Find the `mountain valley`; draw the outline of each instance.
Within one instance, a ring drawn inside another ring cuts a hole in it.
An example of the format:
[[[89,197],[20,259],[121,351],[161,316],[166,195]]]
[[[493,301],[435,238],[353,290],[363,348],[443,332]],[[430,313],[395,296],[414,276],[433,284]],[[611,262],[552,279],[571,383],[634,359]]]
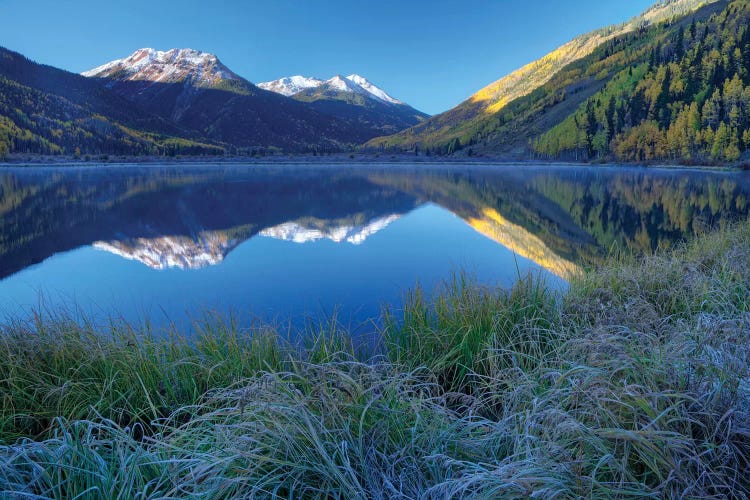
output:
[[[750,161],[750,32],[750,0],[663,0],[630,21],[585,34],[484,88],[454,108],[432,117],[397,99],[358,73],[326,79],[297,75],[255,84],[235,73],[212,54],[191,49],[143,49],[78,75],[35,63],[7,49],[0,49],[0,158],[14,155],[85,156],[262,156],[282,153],[321,154],[353,152],[487,158],[491,160],[511,160],[703,164],[742,164]]]

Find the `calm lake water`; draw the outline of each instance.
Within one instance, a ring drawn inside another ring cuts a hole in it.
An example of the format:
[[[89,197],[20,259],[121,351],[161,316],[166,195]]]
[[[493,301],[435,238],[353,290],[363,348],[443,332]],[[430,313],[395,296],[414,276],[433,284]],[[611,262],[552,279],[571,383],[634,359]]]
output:
[[[351,167],[310,165],[180,166],[122,166],[6,168],[0,170],[0,317],[28,316],[34,309],[58,310],[61,305],[100,322],[114,316],[161,325],[201,317],[206,311],[233,312],[237,317],[301,324],[307,320],[325,318],[338,311],[338,320],[353,328],[365,328],[383,304],[399,305],[404,292],[419,283],[429,290],[461,269],[485,284],[507,286],[529,270],[542,272],[555,286],[563,287],[567,277],[617,248],[651,251],[736,219],[747,218],[750,211],[750,174],[609,167],[452,165],[448,166],[371,165]]]

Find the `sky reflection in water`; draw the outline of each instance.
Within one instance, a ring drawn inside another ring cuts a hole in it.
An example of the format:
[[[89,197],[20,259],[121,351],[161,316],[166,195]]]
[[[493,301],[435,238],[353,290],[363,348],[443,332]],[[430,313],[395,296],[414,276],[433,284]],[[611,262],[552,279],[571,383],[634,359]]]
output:
[[[42,306],[56,311],[62,303],[100,321],[115,314],[135,323],[146,318],[158,326],[200,317],[207,311],[232,312],[244,321],[252,317],[296,325],[334,315],[345,324],[367,330],[383,304],[399,305],[404,292],[418,283],[429,289],[462,269],[484,284],[506,286],[529,271],[541,272],[557,288],[583,265],[594,263],[615,246],[646,252],[692,235],[706,227],[749,216],[750,180],[746,173],[712,173],[695,171],[525,166],[372,166],[368,168],[272,166],[107,167],[55,169],[7,169],[0,172],[0,313],[16,317]]]

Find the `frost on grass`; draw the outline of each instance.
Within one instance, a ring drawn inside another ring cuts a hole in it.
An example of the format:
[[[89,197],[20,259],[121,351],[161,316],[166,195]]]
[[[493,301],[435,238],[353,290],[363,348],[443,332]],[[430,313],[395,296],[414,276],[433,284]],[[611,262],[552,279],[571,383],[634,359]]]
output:
[[[76,332],[75,325],[38,323],[36,331],[4,332],[17,341],[0,344],[0,385],[3,391],[0,428],[9,445],[0,448],[0,493],[14,497],[130,497],[137,491],[145,498],[183,497],[224,498],[242,497],[397,498],[750,497],[750,381],[750,225],[707,236],[680,249],[644,258],[621,257],[578,278],[561,298],[532,276],[506,291],[482,289],[459,277],[432,298],[415,289],[400,310],[385,313],[382,355],[366,362],[357,360],[351,339],[337,329],[322,334],[305,349],[289,349],[271,332],[245,333],[232,324],[208,323],[196,343],[120,342],[93,332]],[[54,402],[58,419],[33,413]]]

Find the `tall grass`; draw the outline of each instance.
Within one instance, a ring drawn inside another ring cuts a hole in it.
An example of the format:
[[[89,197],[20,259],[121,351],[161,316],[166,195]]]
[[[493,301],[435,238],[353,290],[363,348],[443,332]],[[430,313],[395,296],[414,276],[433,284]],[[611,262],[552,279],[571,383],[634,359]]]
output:
[[[506,367],[515,366],[526,370],[531,369],[555,349],[561,339],[552,327],[559,319],[556,294],[546,287],[540,275],[531,273],[521,278],[508,290],[500,290],[477,286],[463,274],[455,276],[451,282],[445,284],[431,297],[426,297],[422,289],[418,287],[407,294],[403,308],[398,312],[386,309],[384,316],[384,331],[390,359],[396,363],[412,367],[426,367],[435,375],[446,390],[471,393],[481,383],[480,379]]]
[[[419,289],[410,293],[401,309],[384,312],[381,354],[364,362],[350,337],[333,322],[320,328],[304,348],[292,347],[270,329],[241,330],[238,325],[209,318],[195,341],[157,336],[116,325],[104,333],[60,317],[4,327],[0,347],[0,437],[0,496],[46,498],[275,498],[503,498],[750,497],[750,283],[750,224],[708,235],[682,247],[647,257],[622,256],[574,280],[568,292],[554,294],[535,276],[524,277],[508,291],[485,289],[460,276],[429,297]]]
[[[19,322],[5,327],[0,336],[0,438],[6,441],[19,436],[37,436],[43,433],[57,417],[76,419],[102,417],[124,426],[138,422],[147,426],[153,420],[168,416],[185,405],[196,404],[209,389],[228,385],[266,370],[280,370],[288,364],[291,350],[276,332],[259,328],[243,331],[234,324],[210,316],[196,324],[197,337],[188,339],[172,331],[169,335],[157,334],[147,329],[138,331],[126,324],[112,324],[107,331],[95,330],[88,323],[71,320],[69,314],[37,316],[31,324]]]

